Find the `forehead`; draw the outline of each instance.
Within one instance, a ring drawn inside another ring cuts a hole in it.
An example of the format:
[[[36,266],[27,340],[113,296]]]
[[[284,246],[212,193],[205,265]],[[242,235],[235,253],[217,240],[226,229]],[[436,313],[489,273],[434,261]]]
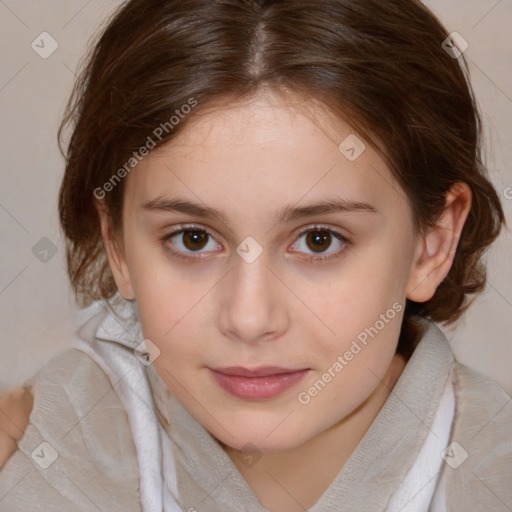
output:
[[[285,101],[280,97],[269,94],[256,97],[251,100],[196,114],[176,137],[144,158],[129,176],[125,192],[127,205],[136,207],[157,197],[185,197],[234,214],[251,212],[255,216],[269,214],[285,204],[316,201],[333,194],[355,201],[374,203],[377,208],[404,195],[384,162],[368,142],[356,136],[348,123],[335,117],[319,105],[302,101]],[[347,158],[347,144],[360,154],[357,158]]]

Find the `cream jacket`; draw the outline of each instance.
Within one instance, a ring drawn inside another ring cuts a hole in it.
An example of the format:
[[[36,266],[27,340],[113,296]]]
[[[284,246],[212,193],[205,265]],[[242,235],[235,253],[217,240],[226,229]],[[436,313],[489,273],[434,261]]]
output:
[[[435,324],[430,324],[390,396],[361,441],[334,481],[310,512],[344,511],[383,511],[423,443],[438,406],[442,390],[450,374],[454,376],[455,414],[450,437],[453,447],[436,480],[444,482],[446,512],[493,511],[512,512],[512,401],[496,381],[456,361],[447,340]],[[142,512],[139,490],[140,477],[136,451],[127,415],[113,385],[97,363],[87,353],[71,347],[54,357],[24,384],[34,396],[34,405],[27,428],[17,450],[0,471],[0,512],[62,511]],[[176,464],[182,511],[215,512],[265,511],[234,464],[216,441],[169,393],[163,395],[160,387],[156,408],[159,418],[171,438],[179,447]],[[150,365],[147,372],[153,390],[159,377]],[[459,462],[448,463],[450,456]]]

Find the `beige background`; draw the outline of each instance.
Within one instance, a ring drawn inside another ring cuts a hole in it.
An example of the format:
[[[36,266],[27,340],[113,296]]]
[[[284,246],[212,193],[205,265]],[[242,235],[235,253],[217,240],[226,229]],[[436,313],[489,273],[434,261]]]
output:
[[[63,244],[59,232],[57,213],[57,194],[64,166],[56,144],[56,131],[74,79],[74,71],[88,41],[108,15],[120,2],[115,0],[0,0],[0,110],[1,171],[0,180],[0,389],[16,384],[31,375],[54,354],[66,348],[76,323],[76,309],[65,274]],[[512,95],[512,0],[427,0],[426,5],[431,7],[448,29],[460,33],[469,44],[465,54],[471,65],[472,77],[485,122],[487,159],[492,178],[503,200],[508,220],[512,226]],[[504,232],[488,255],[489,269],[489,284],[486,292],[478,298],[456,331],[444,329],[459,360],[497,379],[508,392],[512,395],[512,345],[511,341],[512,313],[512,238],[510,232]],[[42,59],[30,45],[42,32],[48,32],[58,43],[58,48],[48,59]],[[31,251],[46,236],[56,248],[57,253],[44,264]]]

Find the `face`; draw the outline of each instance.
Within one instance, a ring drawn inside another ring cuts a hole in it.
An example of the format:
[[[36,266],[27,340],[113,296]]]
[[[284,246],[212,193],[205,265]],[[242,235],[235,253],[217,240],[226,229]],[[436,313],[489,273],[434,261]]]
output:
[[[108,255],[121,295],[137,301],[143,335],[161,350],[153,366],[184,407],[221,442],[238,450],[251,443],[264,453],[294,448],[343,420],[373,393],[395,354],[405,301],[418,281],[418,243],[407,198],[380,157],[366,140],[363,153],[351,138],[339,150],[339,144],[354,133],[348,124],[331,118],[319,108],[287,103],[269,94],[237,106],[226,107],[195,118],[179,136],[146,157],[127,178],[119,256]],[[276,366],[266,377],[238,377],[214,371],[236,366],[251,370]],[[317,207],[322,202],[338,208]]]

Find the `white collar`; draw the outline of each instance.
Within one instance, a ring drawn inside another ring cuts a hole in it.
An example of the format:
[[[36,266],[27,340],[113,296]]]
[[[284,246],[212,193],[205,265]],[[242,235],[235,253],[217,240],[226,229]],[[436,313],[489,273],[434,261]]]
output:
[[[445,336],[435,324],[423,320],[427,329],[388,399],[361,441],[330,487],[309,512],[326,512],[333,509],[330,500],[344,503],[344,511],[393,512],[406,504],[402,511],[427,511],[437,480],[431,476],[442,467],[441,452],[448,440],[453,416],[453,397],[450,393],[450,369],[455,359]],[[172,396],[160,378],[148,380],[148,375],[157,375],[152,366],[145,367],[134,355],[134,350],[143,340],[135,302],[125,301],[118,293],[113,302],[117,318],[103,310],[100,302],[88,307],[89,318],[80,331],[74,345],[94,358],[110,378],[127,412],[137,451],[141,479],[140,487],[143,512],[180,512],[177,503],[190,502],[194,494],[179,476],[188,473],[181,470],[188,464],[189,474],[209,482],[226,472],[236,470],[230,482],[234,490],[252,491],[230,459],[204,428],[179,404],[173,409],[168,409]],[[192,457],[184,460],[180,455],[181,448],[196,450],[198,439],[202,439],[202,447],[212,458],[212,466],[206,458],[195,465]],[[163,417],[172,422],[172,414],[179,414],[185,428],[166,432],[156,413],[154,400]],[[242,503],[244,510],[265,511],[253,495],[253,508],[246,502]],[[240,510],[240,504],[234,503],[232,511]],[[212,467],[219,473],[213,476]]]

